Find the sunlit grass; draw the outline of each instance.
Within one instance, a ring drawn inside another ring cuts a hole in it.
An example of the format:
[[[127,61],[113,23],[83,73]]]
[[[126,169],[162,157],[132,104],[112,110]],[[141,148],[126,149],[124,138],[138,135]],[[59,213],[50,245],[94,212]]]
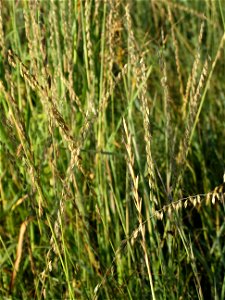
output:
[[[12,1],[0,0],[0,15],[0,246],[0,298],[7,299],[225,299],[224,236],[224,203],[225,137],[224,130],[225,108],[224,74],[225,13],[222,1],[92,1]]]

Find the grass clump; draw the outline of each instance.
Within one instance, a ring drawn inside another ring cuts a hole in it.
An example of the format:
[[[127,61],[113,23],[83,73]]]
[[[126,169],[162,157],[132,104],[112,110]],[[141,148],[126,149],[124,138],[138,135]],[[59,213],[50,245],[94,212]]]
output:
[[[7,299],[225,299],[224,236],[224,179],[225,139],[224,129],[225,109],[224,75],[225,11],[221,1],[113,1],[12,1],[0,0],[0,233],[0,296]]]

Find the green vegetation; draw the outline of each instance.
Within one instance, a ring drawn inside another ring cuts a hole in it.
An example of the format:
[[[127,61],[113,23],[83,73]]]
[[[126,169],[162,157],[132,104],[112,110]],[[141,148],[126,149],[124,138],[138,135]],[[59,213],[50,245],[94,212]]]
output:
[[[224,215],[225,125],[225,90],[224,86],[225,56],[225,4],[223,0],[213,1],[158,0],[154,1],[113,0],[17,1],[0,0],[0,299],[225,299],[225,220]]]

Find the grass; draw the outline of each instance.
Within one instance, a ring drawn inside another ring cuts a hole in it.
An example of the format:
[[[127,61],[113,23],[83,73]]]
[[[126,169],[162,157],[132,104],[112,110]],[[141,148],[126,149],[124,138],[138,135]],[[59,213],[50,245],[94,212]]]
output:
[[[224,208],[225,133],[224,129],[225,107],[224,72],[225,10],[222,0],[214,1],[131,1],[127,0],[89,1],[72,0],[64,1],[12,1],[0,0],[0,252],[0,299],[225,299],[225,229]]]

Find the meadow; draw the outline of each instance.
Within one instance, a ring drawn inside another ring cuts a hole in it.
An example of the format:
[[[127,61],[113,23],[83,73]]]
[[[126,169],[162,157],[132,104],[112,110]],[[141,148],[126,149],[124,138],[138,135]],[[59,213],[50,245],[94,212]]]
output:
[[[191,1],[185,0],[87,0],[41,1],[0,0],[0,299],[180,299],[225,299],[225,33],[225,2],[208,0]]]

